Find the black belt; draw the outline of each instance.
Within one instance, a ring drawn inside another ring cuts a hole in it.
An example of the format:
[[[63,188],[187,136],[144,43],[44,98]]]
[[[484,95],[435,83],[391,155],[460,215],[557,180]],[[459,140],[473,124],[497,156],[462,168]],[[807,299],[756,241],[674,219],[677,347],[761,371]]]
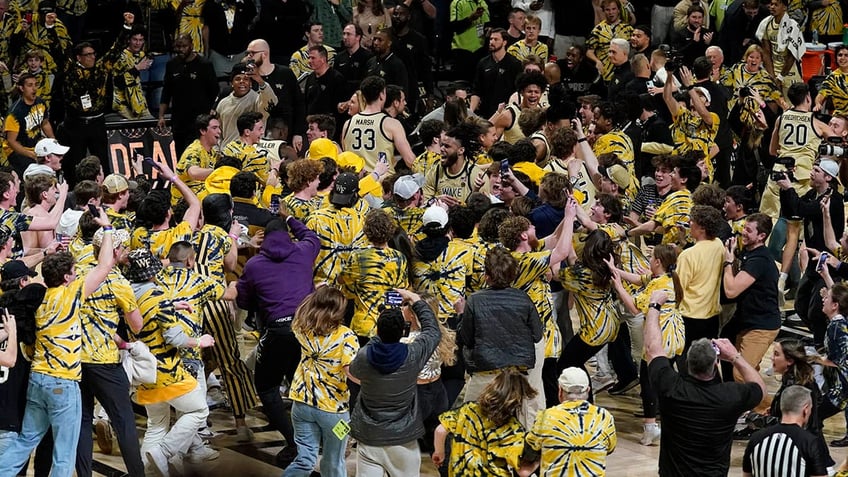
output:
[[[92,123],[96,121],[103,120],[105,117],[104,113],[100,113],[100,114],[89,116],[69,117],[68,119],[72,121],[77,121],[83,124],[88,124]]]

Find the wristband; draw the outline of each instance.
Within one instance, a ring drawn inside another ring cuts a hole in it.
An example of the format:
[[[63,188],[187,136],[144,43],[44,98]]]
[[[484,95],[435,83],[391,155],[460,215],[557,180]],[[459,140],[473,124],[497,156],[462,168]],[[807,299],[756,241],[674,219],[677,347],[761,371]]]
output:
[[[585,137],[581,137],[583,138],[578,138],[577,142],[579,143],[586,142],[587,142],[587,138]]]
[[[724,267],[731,266],[733,265],[733,262],[731,261],[725,261],[724,263]]]
[[[662,305],[658,303],[650,303],[648,306],[649,309],[654,309],[658,311],[658,312],[662,310],[661,309]]]
[[[239,236],[231,233],[227,235],[231,238],[237,242],[238,242],[239,238]]]
[[[106,226],[102,227],[105,234],[107,232],[112,232],[114,229],[114,227],[110,225],[111,226]]]
[[[45,249],[42,249],[42,253],[45,258],[48,255],[46,247]]]

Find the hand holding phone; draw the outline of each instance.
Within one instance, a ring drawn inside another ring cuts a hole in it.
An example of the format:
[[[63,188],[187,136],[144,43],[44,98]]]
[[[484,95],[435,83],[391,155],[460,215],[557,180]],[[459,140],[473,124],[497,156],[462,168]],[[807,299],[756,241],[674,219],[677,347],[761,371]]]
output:
[[[403,302],[403,298],[401,294],[394,290],[390,290],[385,293],[385,305],[389,307],[396,308],[401,306]]]
[[[819,258],[816,266],[816,270],[817,272],[821,271],[826,264],[827,259],[829,254],[826,252],[822,252],[819,256]]]
[[[145,157],[142,162],[145,164],[158,171],[161,172],[162,170],[161,166],[156,162],[154,161],[152,157]]]

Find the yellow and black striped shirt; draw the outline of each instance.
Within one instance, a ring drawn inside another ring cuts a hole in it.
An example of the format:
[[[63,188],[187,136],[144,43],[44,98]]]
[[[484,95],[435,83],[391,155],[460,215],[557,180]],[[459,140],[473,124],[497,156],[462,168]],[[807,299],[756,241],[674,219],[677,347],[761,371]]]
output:
[[[420,207],[410,207],[403,209],[396,207],[385,207],[383,208],[394,221],[397,226],[402,229],[413,242],[423,239],[425,236],[421,230],[423,226],[422,219],[425,209]]]
[[[322,203],[322,198],[317,196],[309,200],[300,199],[292,193],[282,199],[287,208],[289,215],[302,222],[305,223],[309,217],[311,213],[319,209]]]
[[[634,296],[635,305],[641,313],[647,315],[649,307],[651,294],[655,291],[665,291],[668,295],[668,299],[662,306],[660,311],[659,322],[661,330],[663,347],[667,357],[671,358],[682,354],[685,343],[685,337],[684,322],[677,305],[673,280],[669,274],[663,274],[652,279],[643,290]]]
[[[314,279],[316,283],[323,281],[333,282],[341,271],[342,265],[347,262],[352,253],[368,247],[368,241],[363,231],[364,215],[356,207],[338,209],[332,206],[315,211],[308,219],[305,225],[318,235],[321,246],[316,262]]]
[[[564,289],[573,293],[580,325],[578,335],[584,343],[593,346],[599,346],[613,341],[617,336],[620,324],[620,320],[615,293],[610,286],[602,287],[596,286],[592,281],[592,271],[578,263],[572,266],[560,268],[559,279]]]
[[[241,171],[246,172],[253,172],[260,180],[262,184],[266,184],[270,170],[270,165],[267,155],[267,151],[258,149],[255,145],[247,144],[238,139],[227,144],[222,151],[222,155],[236,158],[241,161],[242,166]]]
[[[848,111],[848,74],[844,73],[840,70],[836,69],[826,77],[819,90],[819,94],[823,95],[826,98],[831,98],[834,106],[834,110],[843,112]]]
[[[598,137],[592,148],[596,156],[607,153],[614,153],[626,166],[632,177],[635,177],[635,156],[632,141],[626,133],[614,130],[606,133]]]
[[[542,61],[546,63],[548,59],[548,46],[544,43],[538,40],[534,46],[528,46],[525,40],[520,40],[517,42],[512,44],[507,50],[507,52],[515,57],[520,61],[523,61],[531,55],[535,55],[542,59]]]
[[[678,226],[684,226],[688,229],[690,211],[693,204],[691,198],[690,192],[686,188],[673,192],[666,197],[657,209],[652,219],[655,223],[663,228],[662,244],[676,244],[679,240]],[[687,242],[689,235],[687,231]]]
[[[540,251],[538,252],[512,252],[513,257],[518,261],[518,272],[511,286],[525,291],[535,305],[543,326],[543,333],[545,341],[545,358],[559,357],[562,350],[562,339],[553,316],[553,300],[550,288],[549,278],[551,251]]]
[[[153,255],[161,260],[166,259],[171,247],[175,242],[182,241],[191,241],[193,234],[191,225],[184,221],[179,223],[176,227],[158,231],[150,231],[143,227],[138,228],[134,230],[131,239],[131,249],[145,248],[151,251]]]
[[[208,169],[214,169],[217,162],[221,156],[214,147],[211,151],[207,151],[197,138],[184,150],[177,163],[175,172],[182,181],[198,196],[205,188],[205,180],[195,180],[190,177],[188,171],[193,166]],[[171,186],[171,202],[174,206],[182,197],[182,195],[175,186]]]
[[[176,314],[185,334],[191,338],[199,338],[203,333],[203,320],[202,316],[203,306],[208,302],[221,299],[225,292],[224,282],[213,279],[195,271],[182,267],[176,267],[172,265],[163,269],[156,277],[156,283],[161,287],[165,294],[165,298],[172,301],[182,301],[191,305],[192,311],[184,310],[176,310]],[[180,350],[184,359],[200,359],[200,350],[192,348],[184,348]]]

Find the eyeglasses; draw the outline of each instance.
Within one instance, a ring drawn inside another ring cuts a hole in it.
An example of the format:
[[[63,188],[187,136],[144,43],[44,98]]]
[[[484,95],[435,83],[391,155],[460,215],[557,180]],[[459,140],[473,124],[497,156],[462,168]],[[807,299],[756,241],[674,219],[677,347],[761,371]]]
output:
[[[251,51],[249,50],[245,52],[247,54],[245,55],[251,56],[265,51],[267,50],[263,50]]]

